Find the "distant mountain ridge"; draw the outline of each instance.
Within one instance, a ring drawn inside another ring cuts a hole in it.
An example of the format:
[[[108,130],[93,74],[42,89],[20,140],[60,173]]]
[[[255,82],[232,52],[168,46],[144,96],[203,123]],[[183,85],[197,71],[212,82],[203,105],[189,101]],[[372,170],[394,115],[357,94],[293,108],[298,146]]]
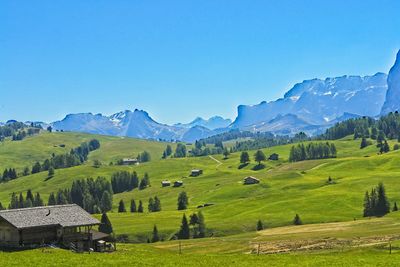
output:
[[[210,129],[201,125],[210,125],[213,127],[217,127],[221,125],[229,125],[230,120],[226,120],[221,117],[214,117],[208,120],[198,118],[189,124],[177,124],[172,126],[156,122],[146,111],[136,109],[133,111],[127,110],[116,113],[110,116],[105,116],[101,114],[83,113],[67,115],[63,120],[51,123],[55,130],[60,130],[119,136],[125,136],[145,139],[164,140],[180,140],[190,142],[194,141],[200,138],[205,138],[219,132],[216,128]]]
[[[136,109],[133,111],[127,110],[116,113],[110,116],[88,113],[69,114],[62,120],[51,123],[54,129],[98,134],[133,137],[148,139],[176,140],[190,142],[234,129],[258,132],[269,132],[282,135],[292,135],[301,131],[313,135],[321,133],[330,126],[341,121],[362,116],[376,117],[400,109],[400,51],[398,52],[394,66],[390,70],[389,75],[379,72],[371,76],[344,76],[332,78],[306,80],[296,84],[284,94],[283,98],[268,102],[264,101],[256,105],[241,105],[237,107],[238,115],[234,121],[217,116],[212,117],[207,120],[199,117],[188,123],[179,123],[172,125],[164,124],[154,121],[146,111]]]
[[[383,73],[374,74],[376,75],[363,77],[357,76],[345,76],[333,78],[307,80],[297,84],[284,95],[284,98],[269,102],[262,102],[258,105],[250,106],[242,105],[238,107],[238,116],[231,126],[234,128],[241,128],[253,125],[264,124],[279,116],[290,114],[294,114],[300,119],[312,125],[325,125],[339,118],[346,113],[369,116],[374,116],[378,115],[385,100],[385,96],[387,89],[387,75]]]

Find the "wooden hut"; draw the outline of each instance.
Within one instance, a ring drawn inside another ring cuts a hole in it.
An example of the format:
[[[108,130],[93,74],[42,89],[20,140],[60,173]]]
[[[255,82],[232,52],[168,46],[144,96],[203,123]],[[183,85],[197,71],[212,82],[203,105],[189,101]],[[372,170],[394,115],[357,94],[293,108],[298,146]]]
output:
[[[197,169],[195,169],[191,171],[191,175],[189,176],[195,177],[199,176],[203,174],[203,170]]]
[[[17,247],[29,245],[50,244],[57,244],[62,247],[71,248],[78,251],[96,250],[97,241],[106,239],[108,235],[91,229],[101,223],[79,206],[75,204],[69,204],[70,205],[49,206],[29,208],[6,210],[0,211],[0,246],[5,247]]]
[[[260,182],[260,180],[254,177],[250,176],[249,176],[245,178],[244,179],[244,185],[248,185],[261,183]]]

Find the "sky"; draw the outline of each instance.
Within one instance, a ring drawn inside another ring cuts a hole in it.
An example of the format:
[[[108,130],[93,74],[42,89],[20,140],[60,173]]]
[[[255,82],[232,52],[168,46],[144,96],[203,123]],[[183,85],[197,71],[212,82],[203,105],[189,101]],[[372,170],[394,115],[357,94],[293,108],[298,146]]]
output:
[[[61,119],[68,113],[90,112],[108,115],[127,109],[132,110],[136,108],[146,110],[154,119],[163,123],[189,122],[198,116],[207,118],[216,115],[234,119],[240,104],[252,105],[279,98],[296,83],[307,79],[332,77],[346,75],[371,75],[377,72],[388,72],[400,47],[400,1],[376,1],[264,0],[260,1],[210,0],[155,1],[123,0],[63,0],[57,1],[1,0],[0,8],[0,122],[12,119],[24,121],[30,120],[50,122]]]

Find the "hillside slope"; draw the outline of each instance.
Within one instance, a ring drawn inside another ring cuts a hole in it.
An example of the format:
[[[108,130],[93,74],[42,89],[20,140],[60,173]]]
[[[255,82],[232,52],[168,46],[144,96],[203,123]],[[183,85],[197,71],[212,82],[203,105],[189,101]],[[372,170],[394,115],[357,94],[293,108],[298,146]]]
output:
[[[239,153],[232,153],[226,161],[219,155],[214,156],[222,165],[209,157],[170,159],[163,160],[159,159],[166,144],[126,138],[95,136],[101,141],[101,148],[89,155],[89,161],[81,166],[57,170],[53,178],[47,180],[47,173],[43,172],[0,184],[0,200],[4,205],[8,204],[12,192],[24,192],[28,189],[41,193],[45,200],[51,192],[69,187],[75,179],[103,176],[109,179],[114,172],[122,170],[137,171],[141,178],[146,172],[150,174],[151,186],[144,190],[135,190],[114,195],[114,212],[109,215],[117,234],[128,234],[131,241],[145,241],[156,223],[165,239],[178,230],[183,211],[176,211],[177,196],[182,191],[187,191],[189,198],[189,209],[184,212],[188,215],[198,210],[197,206],[207,203],[215,205],[202,209],[208,229],[216,236],[223,236],[254,231],[257,220],[262,219],[268,227],[290,225],[294,215],[298,212],[305,223],[319,223],[341,221],[350,221],[356,218],[362,218],[362,208],[364,193],[380,182],[385,183],[390,201],[400,201],[400,186],[397,181],[400,174],[398,167],[400,163],[400,151],[395,151],[382,155],[378,155],[376,146],[370,146],[364,149],[359,149],[359,140],[346,139],[335,141],[338,152],[338,158],[334,159],[314,160],[294,163],[287,162],[290,145],[274,147],[262,150],[267,155],[277,152],[280,156],[280,161],[266,162],[266,168],[258,171],[252,169],[255,165],[254,161],[244,168],[239,169]],[[158,195],[162,204],[162,211],[157,213],[116,213],[118,201],[122,198],[128,207],[131,199],[142,200],[147,208],[147,199]],[[86,135],[71,138],[72,133],[56,133],[33,137],[25,141],[35,143],[33,152],[47,145],[50,153],[51,149],[48,145],[53,136],[58,138],[56,143],[76,139],[74,144],[79,144],[81,141],[94,136]],[[152,153],[153,161],[137,166],[109,166],[108,163],[119,158],[136,154],[146,149]],[[180,188],[161,188],[161,181],[166,179],[171,181],[184,180],[184,186]],[[244,187],[242,183],[243,178],[250,175],[260,178],[261,184]],[[195,178],[189,177],[190,169],[199,168],[204,169],[204,175]],[[100,168],[91,167],[94,159],[100,160],[103,164]],[[12,157],[16,158],[29,152],[27,148]],[[327,184],[327,179],[330,175],[334,179],[334,184]],[[18,164],[22,167],[25,160],[20,160]],[[23,144],[6,144],[4,146],[15,146]]]

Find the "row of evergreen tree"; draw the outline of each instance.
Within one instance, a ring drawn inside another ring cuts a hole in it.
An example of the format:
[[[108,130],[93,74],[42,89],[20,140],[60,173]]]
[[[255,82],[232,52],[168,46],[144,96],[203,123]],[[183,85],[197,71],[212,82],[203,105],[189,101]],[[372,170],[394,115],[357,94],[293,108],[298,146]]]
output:
[[[197,212],[199,213],[194,213],[190,215],[189,220],[187,219],[186,214],[183,215],[181,225],[179,230],[176,234],[175,237],[178,239],[202,238],[206,237],[206,229],[205,220],[203,215],[201,211]]]
[[[91,178],[78,180],[74,181],[70,189],[59,190],[57,193],[51,193],[48,200],[48,205],[60,205],[69,204],[73,203],[78,205],[90,213],[95,214],[111,211],[112,207],[113,199],[113,192],[111,184],[106,178],[102,177],[98,177],[95,179]]]
[[[31,190],[29,188],[26,193],[26,197],[24,198],[23,194],[19,192],[19,196],[14,192],[12,193],[10,202],[8,208],[11,209],[26,208],[44,206],[44,203],[40,195],[40,193],[33,194]],[[0,206],[2,206],[1,204],[0,202]]]
[[[290,152],[289,157],[289,161],[292,162],[307,160],[318,159],[331,158],[335,158],[337,155],[337,151],[336,147],[334,143],[324,142],[312,142],[305,145],[302,143],[292,146]]]
[[[376,120],[372,118],[367,117],[363,117],[354,119],[350,119],[336,124],[332,127],[326,130],[325,134],[321,135],[320,138],[331,140],[339,139],[349,135],[354,135],[354,138],[362,138],[360,137],[370,138],[374,140],[381,140],[386,137],[391,140],[396,139],[400,140],[400,114],[396,111],[383,116]]]
[[[148,174],[149,173],[145,173],[143,178],[141,179],[140,179],[135,171],[131,172],[131,173],[127,171],[121,171],[119,172],[113,173],[111,177],[111,181],[112,189],[114,193],[120,193],[133,190],[133,189],[138,188],[142,190],[150,186],[150,178]]]
[[[371,189],[371,193],[367,191],[365,194],[364,203],[364,211],[363,213],[364,217],[368,217],[375,216],[381,217],[390,212],[390,204],[387,198],[385,190],[383,183],[379,183],[377,187]],[[397,204],[396,207],[397,209]]]

